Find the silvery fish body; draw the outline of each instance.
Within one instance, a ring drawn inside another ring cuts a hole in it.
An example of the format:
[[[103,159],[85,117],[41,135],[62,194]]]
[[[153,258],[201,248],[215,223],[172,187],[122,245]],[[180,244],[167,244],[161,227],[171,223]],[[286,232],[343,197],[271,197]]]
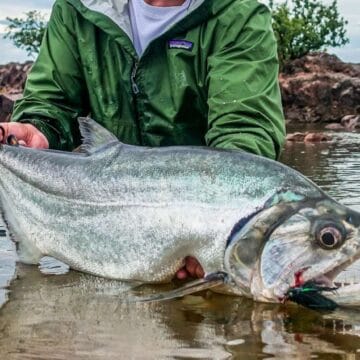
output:
[[[146,282],[168,282],[183,264],[184,258],[189,255],[196,257],[207,273],[222,271],[231,276],[223,290],[267,301],[280,301],[297,278],[304,281],[325,275],[332,278],[359,256],[360,246],[358,231],[359,215],[328,198],[318,187],[295,171],[279,163],[240,151],[226,151],[197,147],[146,148],[124,145],[90,119],[81,119],[81,125],[86,155],[38,150],[4,145],[0,151],[0,194],[2,211],[14,239],[19,243],[19,258],[26,263],[37,263],[41,257],[48,255],[64,262],[74,269],[108,278]],[[328,247],[316,245],[317,226],[325,227],[326,236],[320,235],[321,242],[329,238],[327,229],[335,221],[337,245]],[[328,223],[318,226],[319,219]]]

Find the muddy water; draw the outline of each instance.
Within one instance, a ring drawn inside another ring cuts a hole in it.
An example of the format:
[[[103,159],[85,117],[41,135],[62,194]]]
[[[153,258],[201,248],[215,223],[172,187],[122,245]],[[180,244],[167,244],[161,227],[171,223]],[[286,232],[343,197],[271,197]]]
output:
[[[124,304],[118,300],[126,291],[135,295],[150,291],[162,291],[170,287],[142,288],[129,289],[128,285],[74,272],[56,275],[67,270],[48,258],[42,265],[42,272],[36,267],[17,265],[17,279],[11,282],[9,299],[0,311],[0,359],[220,359],[360,359],[360,310],[338,310],[332,313],[319,313],[289,304],[283,306],[260,304],[244,299],[206,293],[169,302],[148,304]],[[360,174],[360,134],[340,134],[334,143],[313,145],[295,144],[288,146],[282,158],[284,162],[296,168],[315,181],[334,197],[360,211],[360,188],[358,181]],[[0,236],[0,286],[4,287],[13,275],[15,258],[12,244]],[[8,294],[3,290],[0,294],[0,303]]]

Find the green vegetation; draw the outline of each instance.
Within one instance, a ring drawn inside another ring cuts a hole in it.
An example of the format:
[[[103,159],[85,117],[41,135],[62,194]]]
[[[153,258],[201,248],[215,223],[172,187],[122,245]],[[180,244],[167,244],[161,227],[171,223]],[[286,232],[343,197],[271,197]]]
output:
[[[278,51],[281,64],[294,59],[299,58],[311,52],[318,51],[324,51],[328,47],[338,47],[346,44],[350,41],[346,36],[346,29],[347,21],[338,13],[337,0],[333,0],[330,5],[325,5],[319,0],[293,0],[275,4],[274,0],[270,0],[269,6],[273,14],[273,27],[278,43]]]
[[[8,38],[13,41],[14,45],[19,48],[26,50],[29,56],[30,56],[39,52],[40,45],[44,34],[47,23],[44,16],[39,12],[35,10],[25,13],[26,17],[24,18],[6,18],[9,22],[8,31],[3,38]]]

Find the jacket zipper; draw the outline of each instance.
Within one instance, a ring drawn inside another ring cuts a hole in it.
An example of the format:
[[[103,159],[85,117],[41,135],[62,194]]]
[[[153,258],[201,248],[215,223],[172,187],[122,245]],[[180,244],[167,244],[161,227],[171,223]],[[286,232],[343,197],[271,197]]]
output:
[[[130,81],[131,79],[131,85],[134,96],[134,104],[135,116],[137,124],[137,128],[138,138],[141,146],[143,144],[140,127],[140,123],[139,114],[137,103],[137,95],[140,92],[137,84],[136,83],[135,79],[139,63],[136,61],[131,72]]]
[[[135,62],[131,75],[131,84],[133,93],[136,95],[139,93],[139,89],[137,85],[135,80],[136,74],[138,67],[138,62]]]

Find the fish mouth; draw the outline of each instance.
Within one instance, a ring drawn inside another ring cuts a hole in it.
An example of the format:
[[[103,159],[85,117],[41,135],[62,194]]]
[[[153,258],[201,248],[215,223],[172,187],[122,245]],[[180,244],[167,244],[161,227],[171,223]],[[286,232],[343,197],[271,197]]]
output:
[[[342,303],[342,294],[347,297],[353,292],[353,295],[359,297],[360,281],[360,268],[355,272],[351,278],[347,277],[346,273],[349,268],[357,260],[351,259],[326,272],[311,277],[311,268],[304,268],[298,271],[294,275],[294,285],[289,288],[282,300],[283,302],[289,300],[309,308],[329,310],[333,310],[338,306],[338,302]]]
[[[327,272],[317,276],[312,280],[315,281],[320,285],[322,285],[339,289],[344,287],[351,286],[355,284],[360,284],[360,268],[358,269],[355,268],[356,272],[353,273],[351,279],[346,277],[346,272],[348,272],[350,267],[356,263],[360,263],[359,258],[360,260],[360,254],[355,258],[353,258],[346,261]]]

